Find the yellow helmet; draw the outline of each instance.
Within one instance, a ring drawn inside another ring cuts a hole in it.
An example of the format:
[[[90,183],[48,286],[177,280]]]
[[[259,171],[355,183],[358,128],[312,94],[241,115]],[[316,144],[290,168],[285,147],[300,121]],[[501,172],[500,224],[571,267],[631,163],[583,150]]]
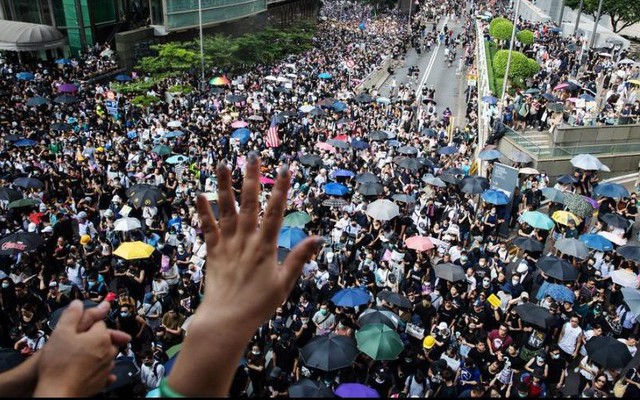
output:
[[[429,335],[423,339],[423,347],[427,349],[431,349],[435,344],[435,339],[433,336]]]

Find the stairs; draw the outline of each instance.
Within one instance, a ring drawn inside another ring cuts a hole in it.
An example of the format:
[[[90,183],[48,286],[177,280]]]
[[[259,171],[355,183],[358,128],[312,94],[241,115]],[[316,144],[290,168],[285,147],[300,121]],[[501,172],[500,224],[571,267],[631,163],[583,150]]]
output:
[[[508,130],[506,135],[518,145],[528,152],[532,156],[537,159],[543,159],[553,157],[562,156],[562,154],[558,154],[558,149],[553,147],[550,134],[546,131],[531,130],[523,132],[517,132],[510,130]]]

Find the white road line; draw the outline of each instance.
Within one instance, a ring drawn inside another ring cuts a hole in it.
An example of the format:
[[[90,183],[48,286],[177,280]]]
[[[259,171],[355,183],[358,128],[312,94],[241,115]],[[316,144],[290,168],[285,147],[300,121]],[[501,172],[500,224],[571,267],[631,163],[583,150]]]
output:
[[[417,94],[417,98],[420,103],[422,94],[422,89],[426,83],[427,80],[432,70],[436,60],[441,43],[439,41],[435,48],[430,60],[428,66],[418,87],[416,92]],[[443,28],[447,24],[449,16],[446,16],[443,22]],[[440,29],[440,33],[444,32]]]

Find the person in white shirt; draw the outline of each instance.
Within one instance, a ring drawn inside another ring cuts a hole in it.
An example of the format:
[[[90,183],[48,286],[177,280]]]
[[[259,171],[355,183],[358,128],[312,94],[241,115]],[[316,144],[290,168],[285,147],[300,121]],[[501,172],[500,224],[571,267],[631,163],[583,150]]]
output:
[[[159,387],[161,379],[164,377],[165,369],[163,365],[158,361],[153,358],[153,354],[151,350],[144,350],[142,358],[142,363],[140,373],[141,380],[145,387],[149,390]]]
[[[564,354],[563,355],[568,362],[572,361],[577,356],[580,346],[582,340],[583,332],[582,328],[579,325],[579,316],[572,316],[568,322],[566,322],[562,328],[558,341],[558,345]]]

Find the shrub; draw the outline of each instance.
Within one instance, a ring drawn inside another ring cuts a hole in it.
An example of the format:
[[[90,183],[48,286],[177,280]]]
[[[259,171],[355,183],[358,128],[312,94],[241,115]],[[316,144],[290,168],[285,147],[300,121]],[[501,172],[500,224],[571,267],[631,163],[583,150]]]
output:
[[[517,37],[518,41],[525,45],[532,45],[534,42],[534,35],[532,31],[528,30],[522,30],[517,33]]]
[[[514,27],[510,21],[501,21],[497,23],[491,28],[490,26],[490,33],[492,37],[496,40],[501,40],[503,41],[510,40]]]

